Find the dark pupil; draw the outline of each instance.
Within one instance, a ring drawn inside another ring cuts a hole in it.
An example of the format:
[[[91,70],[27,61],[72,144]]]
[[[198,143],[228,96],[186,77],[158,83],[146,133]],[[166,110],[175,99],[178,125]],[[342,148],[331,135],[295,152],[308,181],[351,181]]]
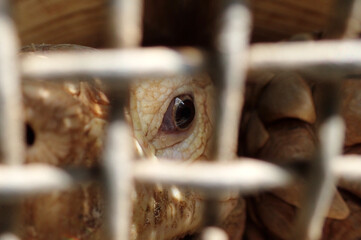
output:
[[[32,127],[30,126],[32,125],[26,124],[26,143],[28,147],[29,147],[33,145],[35,141],[35,133]]]
[[[177,127],[181,129],[184,129],[188,127],[193,120],[195,115],[195,108],[192,100],[186,100],[184,101],[180,101],[175,112],[175,122]]]

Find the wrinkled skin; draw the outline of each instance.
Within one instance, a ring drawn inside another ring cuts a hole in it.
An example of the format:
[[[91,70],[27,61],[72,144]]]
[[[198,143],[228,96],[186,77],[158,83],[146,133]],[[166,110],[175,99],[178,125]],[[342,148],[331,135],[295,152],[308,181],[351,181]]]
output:
[[[320,97],[324,84],[311,81],[295,73],[262,73],[251,76],[247,87],[246,102],[241,130],[241,141],[246,142],[241,147],[240,154],[261,159],[282,165],[286,165],[292,163],[312,160],[315,156],[318,142],[317,134],[320,124]],[[302,194],[304,190],[305,180],[301,180],[290,186],[280,189],[276,189],[247,199],[248,219],[247,217],[246,235],[250,240],[269,239],[289,239],[292,229],[296,213],[301,205]],[[359,215],[360,206],[360,183],[351,183],[342,179],[338,184],[338,190],[335,195],[324,226],[322,240],[337,240],[342,239],[353,240],[361,237],[359,226],[361,219]],[[343,151],[347,154],[351,153],[360,154],[360,133],[358,126],[361,115],[360,107],[361,101],[359,90],[361,85],[358,79],[349,79],[343,81],[341,85],[341,114],[345,121],[346,127],[346,133]]]
[[[209,144],[212,132],[212,118],[211,105],[213,85],[206,75],[193,77],[185,76],[171,77],[159,79],[149,79],[138,82],[132,86],[130,100],[130,113],[134,134],[146,156],[154,153],[155,157],[178,160],[185,160],[187,165],[196,160],[209,158]],[[132,232],[132,240],[136,235],[140,239],[169,239],[194,232],[200,226],[203,205],[202,196],[195,191],[179,189],[175,186],[169,189],[159,186],[150,189],[142,185],[137,188],[137,195],[134,202],[135,208],[133,213],[134,221]],[[195,110],[195,115],[192,123],[185,129],[175,129],[165,121],[166,117],[172,115],[168,110],[176,96],[190,95],[193,99]],[[221,204],[222,219],[234,208],[236,200],[230,200]]]
[[[76,166],[95,167],[99,165],[106,133],[107,115],[111,101],[107,98],[103,83],[97,79],[64,79],[58,82],[27,79],[23,81],[23,94],[27,141],[26,163],[44,163],[62,167]],[[156,161],[160,158],[164,158],[168,161],[177,161],[181,164],[190,164],[195,161],[206,160],[210,157],[210,142],[212,135],[212,111],[213,85],[207,74],[197,76],[175,76],[153,79],[143,79],[132,83],[129,96],[129,105],[125,110],[128,121],[133,130],[133,135],[139,147],[139,157],[144,156]],[[31,197],[25,200],[22,205],[18,230],[22,239],[104,239],[105,206],[102,189],[97,183],[80,184],[73,190]],[[167,187],[159,185],[154,186],[136,183],[132,196],[133,206],[133,217],[130,233],[130,240],[157,239],[178,239],[197,232],[201,228],[204,200],[200,193],[191,189],[181,189],[175,186]],[[245,202],[234,194],[228,193],[220,201],[220,216],[224,228],[235,240],[242,235],[245,217]],[[61,45],[43,45],[23,48],[24,52],[41,55],[43,51],[78,49],[90,50],[79,46]],[[177,113],[176,97],[182,98],[190,106],[194,106],[194,116],[190,121],[181,122],[181,129],[174,118],[193,115],[189,111]]]

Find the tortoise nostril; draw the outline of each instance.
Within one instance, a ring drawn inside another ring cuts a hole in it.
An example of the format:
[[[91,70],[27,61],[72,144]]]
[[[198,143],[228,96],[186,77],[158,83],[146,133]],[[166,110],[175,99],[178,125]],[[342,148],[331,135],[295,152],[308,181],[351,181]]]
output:
[[[28,147],[31,147],[34,143],[36,138],[34,130],[30,124],[28,123],[26,123],[26,143]]]

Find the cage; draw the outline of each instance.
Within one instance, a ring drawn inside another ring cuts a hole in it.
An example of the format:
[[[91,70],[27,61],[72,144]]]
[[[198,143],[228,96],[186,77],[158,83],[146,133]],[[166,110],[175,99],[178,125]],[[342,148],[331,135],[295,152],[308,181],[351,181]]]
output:
[[[197,226],[197,232],[204,227],[202,236],[185,231],[181,234],[170,231],[164,239],[190,238],[221,239],[358,239],[358,183],[361,173],[358,167],[361,163],[358,155],[341,155],[342,152],[358,154],[358,117],[350,118],[358,109],[357,94],[361,60],[358,51],[361,46],[358,40],[359,30],[359,1],[301,1],[287,0],[267,1],[215,0],[208,1],[122,0],[47,0],[2,0],[0,5],[0,158],[3,163],[0,167],[0,218],[1,240],[18,239],[19,223],[17,216],[24,206],[22,201],[29,195],[67,189],[82,182],[97,182],[105,191],[91,190],[105,199],[87,196],[99,208],[106,208],[108,212],[101,231],[94,233],[99,227],[94,219],[77,212],[77,205],[85,205],[72,195],[60,195],[68,208],[56,210],[66,217],[75,214],[66,224],[58,223],[59,229],[50,228],[50,210],[56,203],[38,200],[38,205],[28,202],[43,218],[32,212],[26,220],[32,227],[26,229],[25,239],[130,239],[132,208],[131,193],[135,182],[175,185],[197,188],[204,198],[203,223]],[[134,161],[133,143],[122,107],[127,106],[127,91],[131,82],[136,78],[192,73],[204,70],[208,71],[215,85],[215,117],[214,141],[209,162],[198,162],[188,165],[181,165],[174,161],[156,162],[149,159]],[[35,137],[29,124],[24,126],[22,79],[46,78],[47,84],[75,76],[84,78],[93,77],[102,78],[112,100],[101,166],[59,168],[45,164],[24,165],[26,144],[33,144]],[[240,211],[246,218],[238,218],[230,224],[231,235],[225,234],[224,226],[217,221],[222,212],[217,203],[224,192],[233,190],[246,198]],[[74,51],[44,53],[44,57],[18,55],[21,46],[30,45],[30,50],[38,43],[43,50],[51,48],[48,44],[64,44],[65,42],[100,49],[88,52]],[[71,226],[86,234],[80,235],[75,233],[58,236],[61,226]],[[292,141],[312,138],[313,146]],[[148,232],[146,239],[160,239],[156,233]],[[335,190],[336,180],[343,189],[340,193]],[[155,205],[152,215],[160,214]],[[301,180],[304,184],[291,185]],[[101,214],[92,210],[92,216]],[[28,135],[24,143],[24,131]],[[190,233],[194,236],[182,236]]]

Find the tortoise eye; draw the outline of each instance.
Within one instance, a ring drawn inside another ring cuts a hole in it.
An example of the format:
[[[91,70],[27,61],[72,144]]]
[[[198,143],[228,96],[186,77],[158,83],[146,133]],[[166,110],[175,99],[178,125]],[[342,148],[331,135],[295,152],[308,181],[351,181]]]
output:
[[[188,128],[192,122],[194,118],[195,114],[195,109],[194,105],[193,100],[190,96],[187,95],[183,97],[182,96],[178,97],[175,98],[175,102],[173,110],[173,112],[175,124],[177,128],[182,130]]]
[[[163,121],[160,130],[166,132],[184,131],[190,127],[194,119],[195,115],[195,109],[194,102],[192,96],[187,94],[188,95],[180,95],[174,98],[169,105],[167,110],[163,118]]]

